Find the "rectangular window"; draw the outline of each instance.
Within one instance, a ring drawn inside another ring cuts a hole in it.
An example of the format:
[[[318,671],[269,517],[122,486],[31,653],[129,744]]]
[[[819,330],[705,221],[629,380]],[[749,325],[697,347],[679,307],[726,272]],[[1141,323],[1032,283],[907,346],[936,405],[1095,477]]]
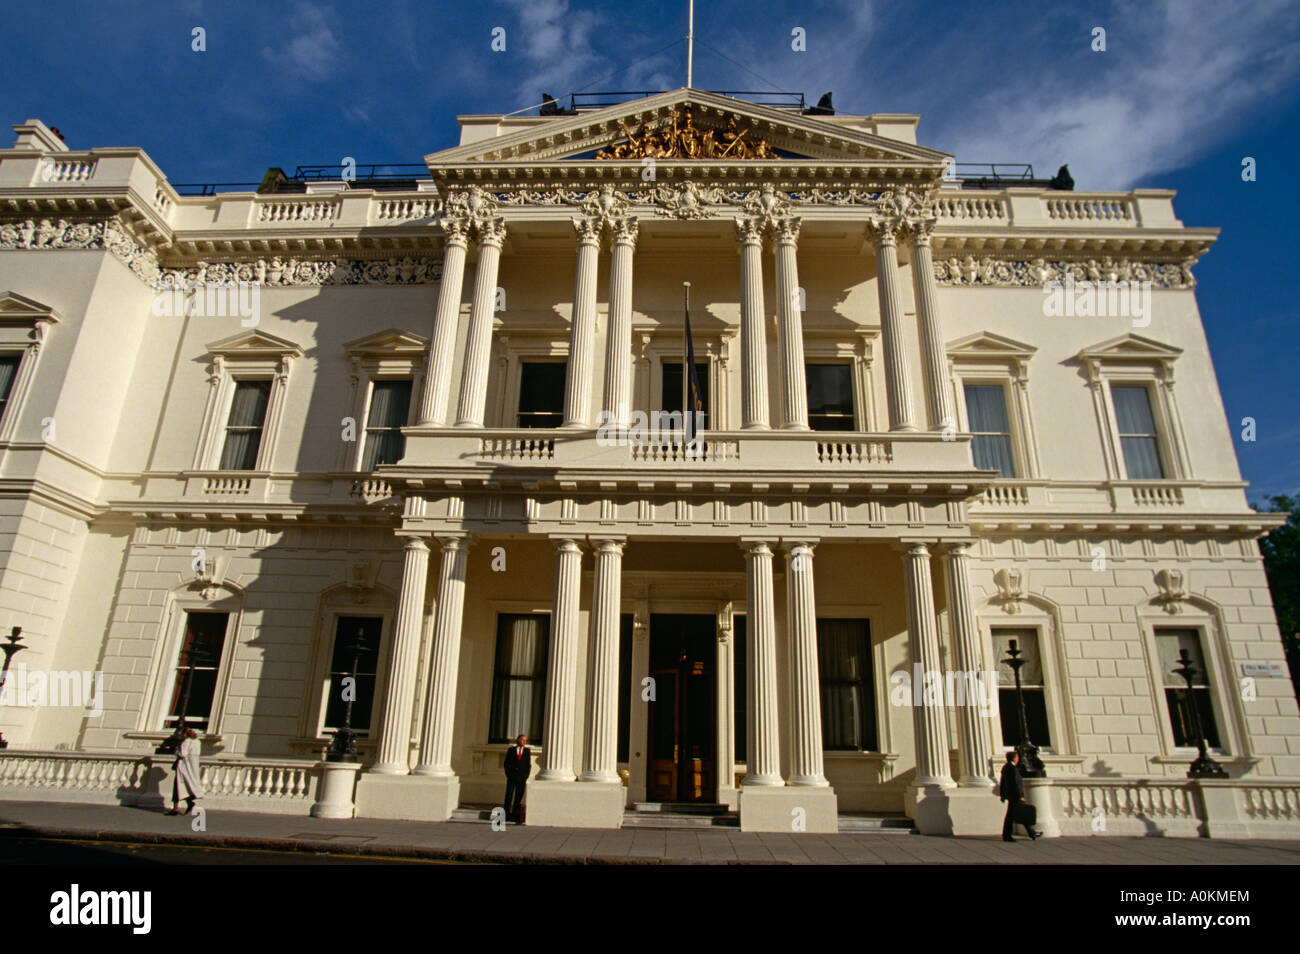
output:
[[[361,469],[365,472],[373,471],[379,464],[393,464],[400,460],[404,453],[404,438],[400,430],[408,421],[412,384],[411,380],[380,380],[373,383],[369,411],[367,419],[364,450]]]
[[[876,751],[878,747],[876,725],[873,671],[868,621],[859,619],[817,619],[818,660],[821,689],[821,707],[824,750]]]
[[[814,430],[835,431],[852,431],[856,429],[852,381],[852,366],[845,364],[809,364],[805,367],[809,427]]]
[[[733,618],[734,644],[733,649],[734,744],[734,758],[737,763],[747,762],[747,722],[748,700],[747,665],[747,616],[736,614]]]
[[[977,468],[996,470],[1000,477],[1011,478],[1016,477],[1007,410],[1005,389],[1000,385],[979,385],[969,384],[964,386],[964,391],[970,430],[973,436],[972,451],[974,463]]]
[[[622,762],[629,762],[631,695],[631,676],[634,618],[633,614],[622,614],[620,618],[619,677],[619,691],[618,718],[619,731],[617,747],[617,761]]]
[[[1175,745],[1181,747],[1197,747],[1197,741],[1194,721],[1189,706],[1194,706],[1199,717],[1201,733],[1209,748],[1220,748],[1220,740],[1210,694],[1211,690],[1199,632],[1193,629],[1161,629],[1156,631],[1156,638],[1163,685]],[[1190,698],[1186,679],[1174,670],[1181,668],[1180,651],[1185,649],[1196,673],[1193,677]]]
[[[993,648],[998,669],[999,707],[1002,730],[1002,745],[1009,747],[1017,746],[1022,738],[1020,714],[1013,669],[1007,664],[1008,652],[1014,644],[1025,664],[1019,672],[1030,739],[1037,747],[1048,748],[1052,745],[1048,721],[1043,672],[1037,630],[1031,629],[994,628],[992,632]]]
[[[382,627],[382,617],[360,617],[342,616],[337,622],[330,668],[329,685],[324,728],[328,731],[336,730],[343,725],[347,702],[344,690],[351,685],[353,700],[350,725],[352,729],[361,733],[369,732],[371,724]],[[355,664],[356,684],[350,682]]]
[[[15,354],[0,355],[0,418],[2,418],[5,410],[8,406],[9,400],[19,364],[21,359],[21,355]]]
[[[1162,479],[1166,476],[1160,453],[1155,424],[1150,401],[1150,391],[1144,386],[1113,386],[1111,390],[1127,478],[1133,480]]]
[[[222,612],[187,612],[183,642],[178,656],[166,724],[167,729],[174,727],[181,716],[185,716],[186,724],[206,730],[211,717],[219,667],[221,662],[230,614]]]
[[[549,616],[545,614],[501,614],[498,619],[498,629],[489,732],[489,742],[498,743],[511,741],[521,734],[527,735],[530,741],[541,743],[549,631]]]
[[[683,362],[665,362],[661,365],[662,401],[662,410],[670,414],[683,412]],[[704,410],[695,424],[695,431],[707,430],[711,419],[711,405],[709,385],[709,364],[705,362],[696,362],[695,369]]]
[[[252,470],[256,468],[272,383],[271,379],[237,380],[231,406],[226,431],[225,443],[220,463],[220,470]]]
[[[521,367],[521,379],[519,405],[517,421],[520,428],[551,428],[561,426],[563,422],[566,364],[557,362],[524,362]]]

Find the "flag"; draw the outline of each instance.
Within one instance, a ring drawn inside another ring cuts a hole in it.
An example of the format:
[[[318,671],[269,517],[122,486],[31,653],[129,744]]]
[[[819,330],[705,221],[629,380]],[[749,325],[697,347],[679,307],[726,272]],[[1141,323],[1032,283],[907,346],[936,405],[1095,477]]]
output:
[[[704,412],[704,408],[699,380],[697,376],[689,313],[689,283],[685,283],[684,316],[684,328],[685,344],[684,367],[685,399],[683,407],[683,423],[685,440],[688,445],[695,440],[696,424]]]

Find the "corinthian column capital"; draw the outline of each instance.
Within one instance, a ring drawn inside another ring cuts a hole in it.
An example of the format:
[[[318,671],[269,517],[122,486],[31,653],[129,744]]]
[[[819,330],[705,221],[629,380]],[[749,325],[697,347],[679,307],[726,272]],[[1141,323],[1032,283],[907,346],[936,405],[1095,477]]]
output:
[[[602,223],[601,219],[593,216],[577,217],[571,220],[580,245],[586,244],[599,245]]]
[[[773,220],[772,225],[775,243],[779,245],[797,245],[801,224],[801,218],[793,216],[787,216]]]
[[[499,217],[491,217],[478,220],[477,227],[480,246],[492,246],[501,249],[506,236],[506,227],[503,219]]]
[[[450,214],[445,214],[441,217],[440,224],[444,235],[444,239],[447,245],[458,245],[462,248],[467,247],[471,225],[469,218],[460,215]]]
[[[625,217],[610,220],[611,241],[614,246],[625,245],[635,248],[639,234],[639,225],[637,217]]]
[[[748,217],[735,217],[735,223],[737,239],[742,246],[746,244],[758,244],[762,240],[763,220],[755,215]]]

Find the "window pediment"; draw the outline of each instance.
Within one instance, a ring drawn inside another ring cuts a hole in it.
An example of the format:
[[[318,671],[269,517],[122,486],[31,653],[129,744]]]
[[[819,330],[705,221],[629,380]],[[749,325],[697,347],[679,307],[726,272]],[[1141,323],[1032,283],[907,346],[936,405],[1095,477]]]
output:
[[[227,359],[272,360],[300,357],[303,353],[301,346],[290,340],[259,330],[251,330],[211,343],[207,347],[209,354]]]
[[[59,323],[61,318],[53,308],[26,296],[8,290],[0,293],[0,336],[5,344],[38,344],[42,342],[48,326]]]
[[[351,359],[358,359],[392,357],[421,357],[427,352],[429,341],[426,337],[396,328],[390,328],[371,335],[348,342],[343,345],[346,353]]]

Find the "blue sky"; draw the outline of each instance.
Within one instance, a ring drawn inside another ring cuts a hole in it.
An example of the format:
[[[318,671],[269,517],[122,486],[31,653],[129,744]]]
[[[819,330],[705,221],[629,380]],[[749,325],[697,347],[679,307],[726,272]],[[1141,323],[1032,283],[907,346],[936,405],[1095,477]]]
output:
[[[920,141],[969,161],[1030,161],[1041,176],[1067,161],[1079,189],[1177,188],[1176,211],[1188,226],[1220,226],[1223,236],[1197,268],[1200,304],[1250,498],[1300,490],[1300,386],[1294,225],[1300,212],[1300,169],[1295,168],[1300,110],[1300,4],[1271,0],[1240,4],[1191,0],[1029,3],[764,2],[697,0],[696,86],[709,89],[792,90],[815,98],[832,89],[840,111],[921,113]],[[0,119],[12,123],[34,116],[62,129],[71,147],[141,146],[174,182],[257,181],[268,166],[342,162],[411,162],[456,142],[455,113],[515,111],[572,91],[671,88],[684,84],[685,0],[662,3],[577,0],[392,1],[383,3],[182,0],[178,2],[22,3],[5,0],[0,38]],[[1257,441],[1241,442],[1241,419],[1256,419]],[[1256,158],[1257,181],[1242,182],[1241,161]],[[506,51],[491,50],[493,27],[505,28]],[[206,30],[206,52],[192,50],[193,28]],[[806,52],[790,48],[796,26],[806,31]],[[1091,50],[1096,27],[1106,30],[1106,52]]]

